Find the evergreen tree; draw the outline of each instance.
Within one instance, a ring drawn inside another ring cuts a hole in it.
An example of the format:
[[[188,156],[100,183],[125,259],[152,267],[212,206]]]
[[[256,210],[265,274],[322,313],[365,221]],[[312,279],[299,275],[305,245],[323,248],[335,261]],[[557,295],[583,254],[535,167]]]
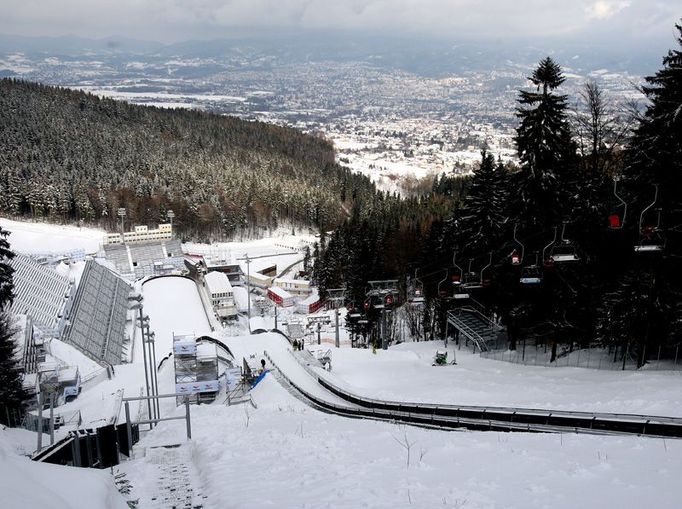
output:
[[[454,224],[458,252],[464,253],[464,258],[480,256],[499,248],[503,232],[506,226],[507,218],[508,185],[506,172],[501,165],[496,165],[494,156],[484,148],[481,153],[481,162],[479,168],[475,171],[470,183],[459,217]]]
[[[7,240],[9,233],[0,226],[0,311],[5,311],[12,304],[14,295],[13,294],[14,287],[13,280],[13,269],[8,261],[14,257],[14,253],[10,250],[10,246]]]
[[[637,367],[641,367],[645,363],[647,350],[654,350],[654,341],[665,328],[666,318],[670,311],[659,294],[654,273],[633,270],[619,280],[614,290],[606,293],[601,307],[597,331],[597,336],[604,345],[616,346],[621,358],[625,361],[627,356],[637,360]]]
[[[520,121],[515,140],[522,169],[516,176],[514,188],[516,193],[516,207],[522,223],[532,228],[548,229],[559,222],[564,212],[562,208],[563,198],[570,192],[565,186],[569,179],[568,173],[576,153],[566,116],[567,97],[553,92],[565,81],[559,66],[549,56],[541,61],[529,79],[537,89],[533,91],[521,90],[516,114]]]
[[[22,412],[22,402],[26,396],[22,386],[20,366],[16,354],[15,336],[17,331],[12,324],[12,318],[7,311],[13,300],[13,290],[12,269],[8,262],[14,255],[9,248],[9,244],[6,239],[9,233],[0,228],[0,423],[11,424],[7,422],[9,413]]]
[[[661,313],[660,323],[666,325],[659,333],[659,338],[671,343],[679,343],[682,338],[682,323],[680,319],[682,296],[682,274],[679,267],[682,254],[682,45],[682,24],[676,24],[678,49],[670,50],[663,60],[663,67],[653,76],[645,78],[646,85],[642,89],[650,103],[640,120],[626,153],[625,178],[631,195],[636,201],[633,207],[641,210],[650,203],[654,193],[654,185],[658,185],[658,198],[648,217],[644,217],[644,226],[658,225],[658,208],[661,217],[660,231],[665,242],[665,248],[661,257],[638,254],[639,271],[643,273],[649,271],[657,274],[651,291],[657,296]],[[631,224],[636,239],[639,235],[639,224],[633,220]],[[614,298],[611,303],[614,308],[623,303]]]

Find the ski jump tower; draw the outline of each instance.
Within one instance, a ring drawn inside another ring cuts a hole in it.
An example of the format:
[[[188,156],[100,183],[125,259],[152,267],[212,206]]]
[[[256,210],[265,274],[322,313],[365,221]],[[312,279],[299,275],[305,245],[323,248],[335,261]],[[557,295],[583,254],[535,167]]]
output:
[[[173,348],[175,372],[175,386],[178,404],[188,396],[194,402],[213,401],[220,389],[220,383],[218,379],[218,369],[217,350],[214,343],[198,341],[194,335],[179,335],[173,334]]]

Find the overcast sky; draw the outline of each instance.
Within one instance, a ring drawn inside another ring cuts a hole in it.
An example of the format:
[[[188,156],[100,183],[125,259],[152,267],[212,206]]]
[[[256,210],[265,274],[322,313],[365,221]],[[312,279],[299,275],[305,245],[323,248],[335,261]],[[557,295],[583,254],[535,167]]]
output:
[[[229,35],[232,27],[338,28],[366,30],[378,32],[426,34],[450,38],[466,37],[527,38],[596,36],[600,34],[617,34],[621,40],[636,39],[642,40],[663,39],[673,42],[673,25],[682,15],[682,0],[0,0],[0,33],[26,35],[75,35],[89,37],[103,37],[114,35],[171,42],[197,38],[213,38]]]

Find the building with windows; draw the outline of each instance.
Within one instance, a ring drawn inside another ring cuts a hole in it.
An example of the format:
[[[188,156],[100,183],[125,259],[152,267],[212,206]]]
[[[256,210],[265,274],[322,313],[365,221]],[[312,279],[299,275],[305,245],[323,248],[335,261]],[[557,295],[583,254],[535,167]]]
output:
[[[277,278],[273,280],[272,285],[283,289],[295,296],[307,296],[311,294],[311,285],[310,281],[301,279]]]
[[[237,317],[237,309],[235,303],[232,286],[226,274],[222,272],[215,271],[207,273],[204,277],[204,284],[214,310],[220,319]]]
[[[121,233],[108,233],[105,238],[104,242],[106,245],[115,244],[127,244],[141,242],[154,242],[172,239],[172,228],[171,224],[160,224],[157,229],[150,229],[145,225],[140,225],[134,226],[133,231]]]
[[[281,288],[274,286],[268,289],[267,294],[268,298],[276,304],[282,307],[290,307],[294,305],[294,299],[292,295],[285,290]]]

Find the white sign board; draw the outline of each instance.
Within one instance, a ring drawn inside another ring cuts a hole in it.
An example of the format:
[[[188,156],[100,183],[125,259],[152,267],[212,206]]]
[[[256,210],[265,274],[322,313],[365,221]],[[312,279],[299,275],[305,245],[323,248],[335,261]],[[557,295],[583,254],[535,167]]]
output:
[[[174,355],[192,355],[196,354],[197,350],[197,345],[195,341],[175,341],[173,345]]]
[[[211,392],[218,392],[220,389],[220,383],[217,379],[213,381],[207,381],[183,383],[176,384],[176,395],[190,395],[198,393]]]

